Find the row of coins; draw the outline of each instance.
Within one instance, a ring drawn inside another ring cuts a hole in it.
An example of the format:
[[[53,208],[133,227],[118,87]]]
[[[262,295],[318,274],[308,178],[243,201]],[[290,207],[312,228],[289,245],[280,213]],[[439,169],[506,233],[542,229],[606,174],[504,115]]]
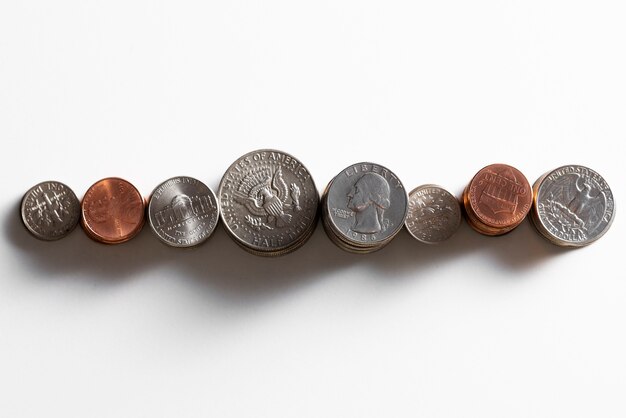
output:
[[[64,237],[80,222],[87,235],[98,242],[116,245],[132,238],[141,230],[146,218],[151,229],[162,242],[175,247],[197,246],[211,236],[220,218],[227,232],[242,248],[257,255],[272,256],[289,253],[304,245],[315,229],[321,211],[323,227],[331,241],[344,250],[356,253],[369,253],[384,247],[405,227],[412,236],[424,243],[438,243],[451,237],[459,227],[463,212],[469,225],[478,232],[490,236],[502,235],[515,229],[529,213],[537,230],[552,243],[561,246],[584,246],[598,239],[608,230],[614,217],[614,202],[612,192],[605,180],[595,171],[580,165],[568,165],[550,171],[539,177],[532,187],[520,171],[506,164],[493,164],[483,168],[470,180],[460,201],[442,187],[430,184],[417,187],[407,194],[401,181],[392,171],[382,165],[369,162],[354,164],[344,169],[331,180],[320,197],[309,170],[292,155],[276,150],[257,150],[242,156],[229,167],[219,185],[218,196],[202,182],[190,177],[173,177],[157,186],[146,201],[135,187],[125,180],[113,177],[100,180],[89,188],[80,202],[70,187],[55,181],[43,182],[29,189],[22,200],[21,213],[23,223],[36,238],[54,240]]]

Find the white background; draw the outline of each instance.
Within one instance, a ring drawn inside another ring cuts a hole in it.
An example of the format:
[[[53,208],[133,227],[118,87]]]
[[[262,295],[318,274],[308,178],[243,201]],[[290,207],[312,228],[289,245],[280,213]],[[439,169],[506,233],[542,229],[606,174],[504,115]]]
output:
[[[5,1],[0,4],[0,136],[2,144],[0,274],[0,417],[23,417],[624,417],[626,413],[626,279],[623,268],[624,141],[626,137],[626,6],[623,1],[270,1]],[[533,182],[541,173],[567,163],[585,164],[606,177],[617,199],[617,217],[610,231],[594,245],[578,250],[562,250],[546,242],[527,221],[511,234],[498,238],[482,237],[464,224],[456,236],[441,246],[423,246],[403,232],[385,250],[366,256],[350,255],[333,246],[320,227],[303,249],[279,259],[262,259],[241,251],[220,227],[207,244],[192,250],[171,249],[157,241],[146,227],[136,239],[117,247],[91,242],[79,228],[64,240],[51,243],[34,240],[21,226],[17,208],[23,193],[37,182],[54,178],[71,186],[80,198],[91,183],[106,176],[126,177],[146,195],[163,179],[182,174],[199,178],[215,189],[226,167],[241,154],[262,147],[281,148],[304,161],[320,189],[346,165],[369,159],[395,170],[409,190],[422,183],[438,183],[458,194],[479,168],[498,161],[516,166]]]

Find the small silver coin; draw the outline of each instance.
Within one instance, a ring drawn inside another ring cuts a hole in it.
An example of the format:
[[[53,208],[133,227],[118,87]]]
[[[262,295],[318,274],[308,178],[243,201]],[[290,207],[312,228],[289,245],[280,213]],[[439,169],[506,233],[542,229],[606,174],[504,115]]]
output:
[[[436,185],[429,184],[417,187],[409,193],[409,210],[405,224],[410,234],[419,241],[430,244],[438,243],[449,239],[458,229],[460,225],[462,216],[459,201],[450,193],[441,187]]]
[[[380,165],[368,162],[364,162],[349,166],[333,178],[326,190],[323,214],[326,225],[334,234],[339,239],[345,244],[358,252],[369,252],[383,247],[400,231],[404,224],[408,208],[408,199],[404,186],[397,176],[390,170]]]
[[[21,215],[23,223],[32,235],[39,239],[50,241],[66,237],[76,226],[80,219],[80,203],[75,194],[67,185],[56,181],[45,181],[34,186],[25,193],[21,205]]]
[[[563,246],[582,247],[595,241],[606,233],[614,219],[615,205],[612,192],[605,179],[592,169],[579,165],[567,165],[548,172],[539,178],[533,186],[534,195],[532,211],[532,220],[539,232],[554,244]]]
[[[218,191],[223,224],[230,236],[243,247],[258,255],[282,255],[299,248],[312,234],[318,219],[319,194],[309,171],[298,159],[282,151],[267,149],[263,149],[250,152],[237,159],[228,169],[221,180]]]
[[[201,244],[209,238],[215,229],[219,219],[219,207],[216,196],[210,188],[200,181],[190,177],[181,176],[168,179],[155,188],[151,195],[148,206],[148,219],[151,229],[162,242],[175,247],[191,247]]]

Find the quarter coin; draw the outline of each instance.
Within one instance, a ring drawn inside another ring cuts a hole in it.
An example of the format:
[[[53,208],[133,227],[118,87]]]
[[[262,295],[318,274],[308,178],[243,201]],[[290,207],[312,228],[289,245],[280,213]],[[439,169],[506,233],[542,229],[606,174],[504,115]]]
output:
[[[615,206],[613,194],[606,180],[599,174],[593,170],[581,165],[567,165],[555,169],[545,174],[538,179],[533,186],[534,196],[532,214],[531,218],[538,231],[551,242],[560,246],[580,247],[590,244],[603,236],[608,230],[613,222],[615,211]]]
[[[408,199],[404,186],[398,177],[389,169],[379,164],[368,162],[363,162],[349,166],[343,170],[331,180],[324,194],[322,214],[326,230],[332,241],[342,248],[356,252],[371,252],[382,248],[391,241],[404,225],[408,209]]]

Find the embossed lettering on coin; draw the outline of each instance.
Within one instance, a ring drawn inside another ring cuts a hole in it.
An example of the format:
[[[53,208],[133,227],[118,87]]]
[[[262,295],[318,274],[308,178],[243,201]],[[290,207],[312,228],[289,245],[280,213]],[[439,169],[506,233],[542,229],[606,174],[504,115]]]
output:
[[[361,252],[370,252],[383,246],[401,230],[404,223],[407,211],[407,195],[401,182],[395,174],[381,165],[366,162],[352,165],[341,172],[333,179],[327,188],[324,198],[324,209],[323,213],[326,230],[330,232],[331,238],[345,242],[348,248],[355,246],[361,248],[353,250]]]
[[[607,183],[598,173],[586,167],[578,165],[571,165],[558,168],[542,176],[534,186],[535,198],[533,209],[533,221],[541,233],[557,245],[570,246],[581,246],[586,245],[600,238],[609,228],[613,220],[615,207],[612,192]]]
[[[519,225],[524,219],[530,210],[532,202],[532,190],[526,178],[520,171],[513,167],[505,164],[492,164],[481,169],[472,179],[464,191],[463,200],[469,225],[479,232],[488,235],[501,235],[510,231]]]
[[[303,164],[293,156],[278,150],[257,150],[244,155],[231,165],[221,180],[218,193],[220,197],[221,216],[227,230],[241,245],[256,252],[281,253],[299,247],[302,241],[309,237],[316,223],[319,196],[311,175]]]
[[[178,247],[188,247],[197,245],[203,242],[213,233],[219,218],[219,211],[216,196],[210,188],[198,180],[190,177],[173,177],[156,187],[151,196],[148,207],[149,223],[152,230],[166,244]]]
[[[125,180],[118,178],[107,178],[97,182],[88,189],[81,203],[82,215],[82,225],[89,236],[95,240],[105,243],[114,244],[124,242],[132,238],[140,231],[144,221],[144,200],[138,190],[131,184]]]
[[[80,216],[80,204],[75,194],[69,187],[62,183],[54,181],[45,181],[34,186],[23,196],[21,207],[21,214],[24,225],[36,237],[43,240],[54,240],[62,238],[71,232],[79,222]]]
[[[436,243],[441,242],[451,237],[456,231],[460,225],[461,221],[461,212],[459,202],[454,196],[444,189],[439,186],[433,185],[423,185],[415,189],[409,193],[409,210],[405,224],[410,234],[418,240],[425,243]]]

